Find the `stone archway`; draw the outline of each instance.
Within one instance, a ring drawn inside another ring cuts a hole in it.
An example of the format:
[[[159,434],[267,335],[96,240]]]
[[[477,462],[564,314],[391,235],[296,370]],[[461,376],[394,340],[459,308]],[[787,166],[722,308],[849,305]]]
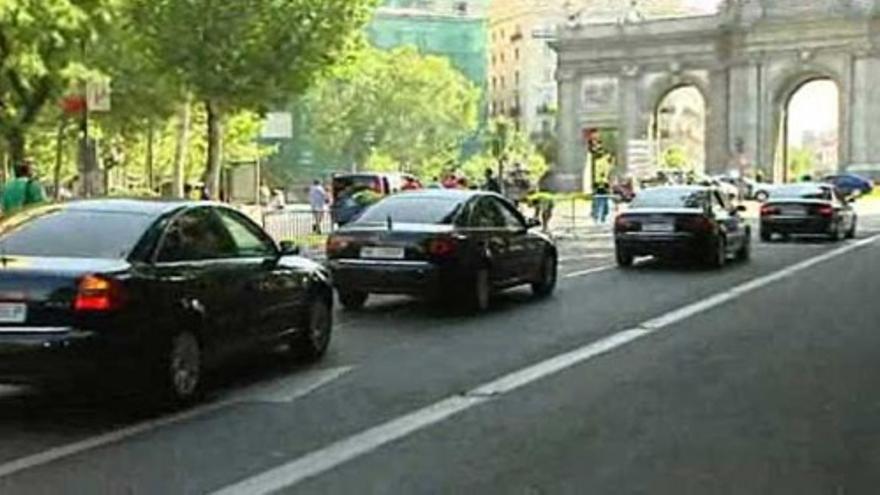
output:
[[[708,110],[707,89],[695,79],[681,80],[670,86],[662,93],[656,93],[652,100],[654,104],[650,113],[650,121],[648,133],[649,139],[654,145],[656,149],[658,169],[667,165],[663,162],[664,152],[673,147],[679,147],[686,152],[688,161],[687,168],[700,172],[705,172],[708,153],[708,141],[706,133],[708,126]],[[663,107],[671,103],[675,108]],[[680,106],[675,103],[687,103]],[[669,115],[670,109],[673,115]]]

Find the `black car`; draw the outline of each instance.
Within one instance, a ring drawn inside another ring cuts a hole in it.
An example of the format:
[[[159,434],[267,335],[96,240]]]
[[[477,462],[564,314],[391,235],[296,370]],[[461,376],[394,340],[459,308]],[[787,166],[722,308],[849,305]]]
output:
[[[205,372],[241,352],[284,343],[299,357],[317,359],[327,350],[332,324],[332,293],[327,272],[317,264],[297,256],[292,245],[279,246],[247,216],[219,204],[122,200],[93,200],[46,206],[28,210],[0,221],[0,382],[45,384],[73,377],[105,381],[118,377],[153,386],[172,402],[186,402],[198,395]]]
[[[615,223],[616,258],[620,267],[631,267],[636,256],[652,256],[660,258],[674,258],[697,259],[715,267],[722,267],[730,255],[734,255],[739,259],[744,260],[750,257],[751,229],[739,215],[745,208],[731,206],[726,195],[713,188],[700,186],[673,186],[644,190],[637,195],[628,210],[617,217]]]
[[[530,283],[536,296],[548,296],[555,289],[557,278],[557,249],[546,236],[531,230],[538,223],[526,220],[508,200],[497,194],[477,191],[425,190],[391,196],[373,206],[354,222],[334,233],[328,240],[327,255],[340,300],[345,307],[354,309],[362,307],[371,293],[412,295],[435,299],[453,295],[460,297],[474,311],[488,308],[492,292]]]
[[[761,210],[761,240],[767,242],[771,241],[776,234],[786,237],[793,235],[824,235],[834,240],[839,240],[843,237],[855,238],[857,228],[857,216],[849,200],[845,199],[832,184],[820,183],[801,183],[774,187],[768,201],[763,204]]]

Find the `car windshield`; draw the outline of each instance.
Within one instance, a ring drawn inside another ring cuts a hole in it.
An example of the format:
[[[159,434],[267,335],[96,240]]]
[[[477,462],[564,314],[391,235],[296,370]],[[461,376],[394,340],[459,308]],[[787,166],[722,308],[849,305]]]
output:
[[[770,192],[770,199],[801,199],[828,200],[832,200],[832,192],[830,188],[826,187],[820,187],[812,185],[791,185],[789,186],[783,186],[775,188]]]
[[[343,200],[361,191],[368,190],[372,190],[376,192],[383,192],[382,180],[379,176],[373,175],[349,175],[345,176],[334,177],[332,181],[333,195],[338,200]]]
[[[632,208],[699,208],[703,205],[706,194],[704,190],[684,189],[649,189],[638,193],[632,203]]]
[[[390,217],[392,222],[399,223],[432,224],[449,224],[453,222],[461,207],[461,201],[457,198],[427,197],[420,195],[409,196],[405,194],[388,198],[371,207],[357,220],[356,224],[367,224],[386,223]]]
[[[151,216],[133,213],[75,210],[66,208],[50,207],[21,212],[0,222],[0,249],[4,255],[48,257],[123,259],[133,249],[153,220]]]

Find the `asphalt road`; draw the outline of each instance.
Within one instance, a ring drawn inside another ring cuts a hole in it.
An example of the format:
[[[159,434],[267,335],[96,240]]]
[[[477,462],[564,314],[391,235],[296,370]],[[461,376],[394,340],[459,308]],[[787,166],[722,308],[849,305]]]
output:
[[[205,405],[177,415],[155,413],[132,400],[100,399],[78,390],[50,395],[0,386],[0,493],[257,493],[274,490],[292,493],[656,493],[831,494],[876,493],[880,480],[880,401],[876,393],[880,368],[880,308],[873,299],[880,291],[880,240],[880,217],[864,215],[860,240],[839,244],[816,241],[754,245],[753,261],[716,271],[646,262],[632,272],[613,269],[610,237],[597,230],[564,244],[562,282],[555,298],[535,302],[525,290],[501,296],[490,313],[477,317],[457,316],[401,298],[381,298],[359,314],[340,313],[332,351],[324,362],[312,367],[293,366],[279,357],[259,357],[219,376]]]

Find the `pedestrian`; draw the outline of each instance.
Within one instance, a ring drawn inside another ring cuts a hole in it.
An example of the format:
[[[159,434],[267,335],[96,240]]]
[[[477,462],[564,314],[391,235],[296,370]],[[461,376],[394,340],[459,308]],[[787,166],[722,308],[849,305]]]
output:
[[[45,201],[45,194],[42,186],[38,180],[33,176],[33,162],[27,158],[14,168],[15,177],[6,183],[2,191],[2,206],[4,215],[9,215],[28,206],[38,204]]]
[[[485,181],[483,187],[484,190],[500,194],[502,192],[500,183],[495,176],[493,171],[490,167],[485,170]]]
[[[322,234],[322,227],[328,196],[326,191],[320,180],[315,180],[309,190],[309,202],[313,217],[313,225],[312,232],[315,234]]]

